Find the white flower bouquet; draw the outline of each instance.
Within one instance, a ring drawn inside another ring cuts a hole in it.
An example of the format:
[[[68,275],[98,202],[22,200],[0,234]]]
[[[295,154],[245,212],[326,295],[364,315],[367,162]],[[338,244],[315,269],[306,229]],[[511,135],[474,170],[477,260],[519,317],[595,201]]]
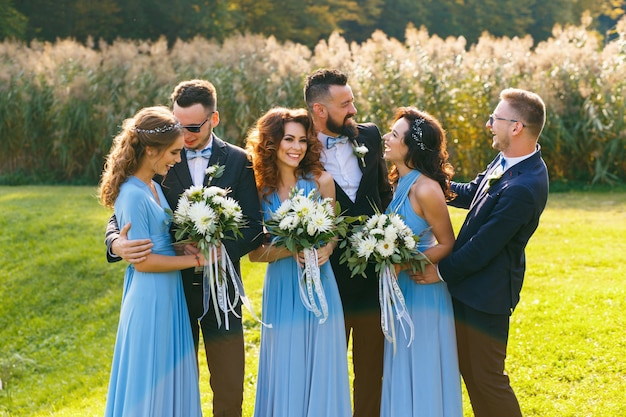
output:
[[[204,187],[198,186],[192,186],[183,193],[179,199],[177,207],[173,214],[175,237],[177,243],[195,243],[207,261],[203,268],[204,310],[202,317],[208,312],[210,303],[213,302],[217,323],[221,326],[220,310],[225,313],[225,328],[229,330],[228,312],[232,312],[235,316],[240,317],[234,310],[239,300],[254,314],[252,307],[245,294],[243,284],[234,267],[222,242],[225,239],[235,239],[242,236],[240,229],[245,226],[241,207],[237,201],[227,195],[230,190],[215,186]],[[227,282],[228,278],[232,281],[235,294],[231,297],[229,293]]]
[[[386,338],[395,345],[394,310],[410,346],[413,339],[413,323],[407,311],[403,295],[397,283],[397,279],[394,264],[410,265],[413,270],[423,270],[428,259],[417,247],[419,239],[405,223],[399,214],[393,213],[384,214],[376,213],[354,227],[351,235],[340,243],[340,247],[343,251],[340,261],[347,264],[353,276],[358,275],[366,276],[365,271],[369,264],[375,264],[375,270],[379,276],[379,300],[381,307],[381,324],[383,332]],[[409,337],[404,326],[405,322],[409,329]]]
[[[345,235],[348,226],[343,217],[338,215],[339,211],[339,205],[329,198],[321,198],[317,190],[313,190],[305,197],[303,189],[297,190],[293,188],[289,196],[275,212],[270,213],[269,219],[264,222],[264,226],[271,236],[273,245],[285,247],[293,253],[303,251],[305,260],[304,268],[299,270],[299,286],[301,299],[305,307],[321,318],[320,323],[324,322],[328,316],[328,307],[321,283],[316,248],[328,243],[337,236]]]

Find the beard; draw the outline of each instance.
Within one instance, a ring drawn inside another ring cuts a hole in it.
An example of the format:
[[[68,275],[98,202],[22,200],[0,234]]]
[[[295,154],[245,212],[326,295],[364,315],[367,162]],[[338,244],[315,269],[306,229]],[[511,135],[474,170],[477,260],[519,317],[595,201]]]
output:
[[[337,133],[343,136],[347,136],[348,138],[353,139],[358,136],[358,130],[356,122],[350,116],[346,116],[342,122],[338,123],[331,117],[328,118],[327,123],[327,129],[332,132]]]

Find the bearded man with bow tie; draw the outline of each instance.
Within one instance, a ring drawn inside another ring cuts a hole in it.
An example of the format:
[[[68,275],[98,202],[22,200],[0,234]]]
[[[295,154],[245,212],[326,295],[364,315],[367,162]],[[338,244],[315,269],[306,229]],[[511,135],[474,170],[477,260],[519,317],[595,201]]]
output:
[[[388,179],[387,165],[383,159],[382,137],[377,126],[372,123],[357,124],[353,119],[357,112],[352,91],[346,74],[334,69],[320,69],[309,75],[305,81],[304,98],[315,125],[318,137],[324,148],[321,158],[325,169],[331,174],[335,182],[336,198],[346,216],[373,215],[375,208],[380,212],[384,212],[392,197],[392,191]],[[359,276],[352,277],[347,264],[340,263],[341,250],[336,249],[330,259],[337,282],[344,310],[346,341],[352,336],[353,367],[355,376],[353,383],[354,402],[353,415],[357,417],[379,417],[382,384],[384,341],[380,321],[380,307],[378,297],[378,278],[373,264],[366,270],[367,278]]]

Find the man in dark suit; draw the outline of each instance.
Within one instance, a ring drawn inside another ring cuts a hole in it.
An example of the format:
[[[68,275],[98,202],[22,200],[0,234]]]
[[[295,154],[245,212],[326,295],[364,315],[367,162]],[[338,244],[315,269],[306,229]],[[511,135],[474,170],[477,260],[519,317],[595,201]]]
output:
[[[545,123],[546,114],[544,102],[537,94],[519,89],[504,89],[500,95],[500,101],[486,125],[493,135],[492,147],[500,152],[487,168],[468,184],[452,183],[452,190],[458,195],[449,204],[469,211],[457,238],[453,251],[448,257],[440,261],[437,268],[430,267],[424,276],[415,276],[416,281],[425,283],[440,279],[446,282],[453,300],[460,368],[476,416],[509,417],[521,416],[519,404],[504,370],[510,317],[519,300],[525,271],[525,247],[536,229],[548,198],[548,172],[541,155],[538,139]]]
[[[245,153],[242,149],[221,140],[212,131],[218,125],[217,96],[214,86],[206,80],[191,80],[182,82],[172,92],[173,113],[183,126],[185,134],[184,143],[186,150],[181,153],[181,163],[174,165],[166,177],[154,179],[160,183],[170,206],[175,210],[180,195],[192,185],[213,185],[230,189],[229,196],[238,201],[248,225],[240,230],[244,237],[236,240],[225,239],[223,243],[236,270],[240,276],[240,258],[260,244],[261,230],[260,207],[253,172]],[[212,303],[206,315],[199,321],[203,313],[202,273],[194,273],[194,269],[182,270],[183,282],[196,351],[199,343],[199,329],[202,329],[211,385],[213,392],[213,416],[242,416],[244,368],[244,339],[241,319],[229,313],[229,331],[223,324],[219,328]],[[126,240],[126,229],[120,234],[114,215],[108,224],[106,240],[109,261],[124,259],[130,262],[140,262],[151,249],[150,240]],[[206,168],[217,164],[224,166],[225,170],[220,178],[213,178],[209,184],[209,177],[205,173]],[[241,302],[235,309],[241,318]],[[233,295],[234,291],[229,280],[229,293]]]
[[[346,75],[337,70],[321,69],[311,74],[306,78],[304,90],[305,101],[312,117],[320,140],[324,147],[322,162],[335,181],[336,198],[346,216],[373,215],[375,206],[382,213],[391,200],[392,194],[387,175],[387,168],[383,159],[382,139],[378,128],[373,123],[357,124],[352,118],[357,113],[351,88],[348,84]],[[344,310],[346,334],[346,341],[352,335],[354,378],[353,386],[354,396],[354,417],[379,417],[382,381],[384,340],[381,328],[378,295],[378,278],[373,266],[367,269],[367,278],[357,276],[352,278],[348,265],[340,263],[341,251],[335,250],[330,259],[336,278]]]

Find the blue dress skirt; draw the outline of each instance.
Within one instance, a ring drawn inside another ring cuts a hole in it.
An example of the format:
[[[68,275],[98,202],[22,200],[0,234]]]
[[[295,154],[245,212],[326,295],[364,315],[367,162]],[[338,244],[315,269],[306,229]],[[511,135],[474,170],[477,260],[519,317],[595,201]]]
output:
[[[320,269],[321,280],[328,304],[328,319],[323,323],[310,311],[305,308],[299,294],[298,279],[298,265],[292,256],[268,264],[264,283],[262,309],[263,321],[273,328],[262,328],[254,417],[319,417],[323,416],[350,417],[351,411],[344,321],[341,301],[330,262],[326,262]],[[263,202],[263,209],[267,216],[278,208],[281,202],[275,192],[270,197],[270,202]],[[305,195],[316,185],[313,181],[299,179],[297,186],[304,189]]]

